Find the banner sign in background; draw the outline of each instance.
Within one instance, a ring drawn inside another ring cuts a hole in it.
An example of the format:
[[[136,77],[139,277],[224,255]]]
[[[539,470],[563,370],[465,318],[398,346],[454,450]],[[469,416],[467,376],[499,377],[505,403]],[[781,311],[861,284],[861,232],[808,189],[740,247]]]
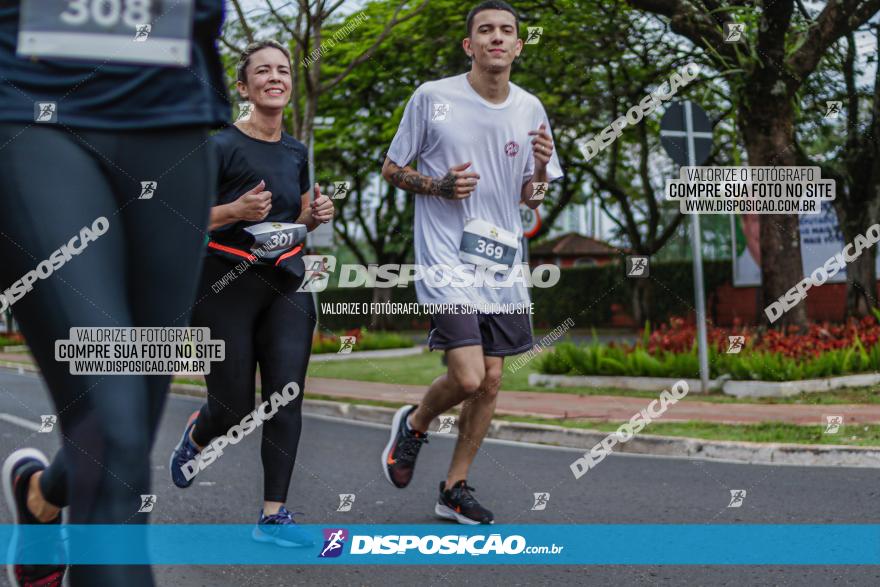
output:
[[[820,214],[812,215],[801,215],[799,221],[803,273],[806,277],[845,247],[845,242],[839,228],[834,208],[830,203],[824,202]],[[749,216],[731,216],[731,222],[733,261],[733,285],[739,287],[759,286],[761,282],[761,267],[756,257],[760,241],[758,215]],[[846,283],[846,274],[845,269],[828,279],[828,283]],[[880,255],[876,260],[878,275],[880,275]]]

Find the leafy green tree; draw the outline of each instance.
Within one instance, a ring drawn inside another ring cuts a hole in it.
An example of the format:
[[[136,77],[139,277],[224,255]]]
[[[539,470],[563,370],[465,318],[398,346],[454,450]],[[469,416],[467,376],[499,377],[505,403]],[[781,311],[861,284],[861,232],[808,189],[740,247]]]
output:
[[[849,33],[823,60],[815,78],[809,80],[809,88],[804,92],[810,99],[803,104],[797,128],[799,162],[803,165],[818,165],[822,170],[822,176],[835,179],[837,195],[834,206],[844,241],[848,243],[880,219],[880,108],[880,72],[876,69],[878,28],[875,24],[862,31],[863,37],[874,39],[874,52],[866,56],[862,64],[858,58],[855,33]],[[854,261],[847,264],[846,315],[867,317],[878,304],[876,294],[876,248],[869,247]],[[841,107],[839,115],[828,115],[828,102],[839,102]],[[866,76],[866,66],[874,66],[874,76]],[[866,78],[869,83],[859,83]]]
[[[820,13],[813,18],[798,0],[782,0],[752,2],[745,0],[628,0],[631,5],[650,14],[658,15],[672,32],[689,40],[727,81],[737,110],[737,121],[751,165],[789,166],[799,164],[795,140],[795,124],[800,103],[799,94],[806,80],[816,69],[822,58],[835,42],[868,21],[880,7],[880,0],[837,0],[825,3]],[[762,294],[764,306],[769,305],[802,278],[798,217],[794,215],[764,215],[761,222]],[[806,324],[806,305],[798,304],[776,323],[781,324]],[[724,24],[745,24],[742,44],[726,42]]]

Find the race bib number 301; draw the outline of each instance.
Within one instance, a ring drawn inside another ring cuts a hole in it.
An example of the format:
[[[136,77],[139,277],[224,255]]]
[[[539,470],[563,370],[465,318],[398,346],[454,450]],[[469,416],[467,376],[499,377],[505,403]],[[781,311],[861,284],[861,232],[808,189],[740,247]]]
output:
[[[17,52],[19,56],[50,57],[184,67],[190,64],[193,0],[22,0],[21,5]]]

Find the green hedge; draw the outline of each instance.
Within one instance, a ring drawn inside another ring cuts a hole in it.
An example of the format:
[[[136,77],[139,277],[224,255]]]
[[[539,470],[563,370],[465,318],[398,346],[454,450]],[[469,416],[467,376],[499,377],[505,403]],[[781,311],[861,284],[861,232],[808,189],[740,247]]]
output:
[[[626,313],[630,313],[635,279],[627,278],[624,273],[624,263],[601,266],[562,268],[560,281],[553,288],[532,288],[531,293],[535,308],[535,325],[541,328],[554,327],[570,317],[574,320],[577,328],[608,325],[611,319],[611,304],[621,304]],[[651,263],[649,280],[653,289],[652,298],[653,319],[655,323],[666,320],[669,316],[689,314],[694,303],[691,261]],[[719,286],[731,280],[731,261],[704,261],[704,278],[708,300],[708,314],[712,315],[712,292]],[[353,302],[368,303],[372,301],[372,290],[364,288],[352,289],[329,288],[318,295],[319,302]],[[369,315],[360,316],[326,315],[321,314],[321,327],[335,330],[367,326],[371,320]],[[427,318],[408,315],[391,318],[393,329],[418,329],[427,327]],[[403,288],[393,288],[391,302],[417,302],[414,288],[411,284]]]
[[[381,350],[407,348],[413,347],[415,343],[407,335],[385,332],[374,333],[363,330],[358,338],[353,351]],[[339,335],[333,336],[323,334],[312,343],[312,354],[337,353],[340,349]]]
[[[620,304],[626,313],[630,315],[634,287],[637,279],[625,277],[625,266],[623,262],[597,267],[579,267],[563,269],[559,283],[552,288],[543,289],[533,288],[531,292],[535,305],[536,325],[540,327],[552,327],[563,322],[569,317],[573,318],[577,327],[606,325],[611,322],[611,304]],[[653,290],[651,299],[653,323],[663,322],[671,316],[689,314],[694,304],[692,261],[651,263],[649,281]],[[730,281],[732,273],[731,261],[705,261],[703,265],[705,289],[709,298],[717,287]],[[711,317],[711,306],[706,310]]]
[[[851,347],[824,351],[820,356],[802,360],[790,358],[778,353],[757,351],[734,354],[720,353],[714,346],[709,348],[710,379],[728,375],[734,380],[785,381],[811,379],[880,371],[880,343],[867,348],[857,338]],[[540,373],[558,375],[607,375],[657,377],[699,378],[699,364],[696,346],[687,352],[656,351],[650,354],[642,348],[628,349],[593,343],[585,345],[562,343],[538,357],[537,368]]]

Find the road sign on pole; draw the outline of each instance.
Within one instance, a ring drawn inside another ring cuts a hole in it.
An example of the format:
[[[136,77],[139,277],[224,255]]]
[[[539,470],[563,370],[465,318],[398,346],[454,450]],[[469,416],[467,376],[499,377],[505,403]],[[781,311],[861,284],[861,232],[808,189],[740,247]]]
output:
[[[685,165],[692,167],[702,164],[708,157],[711,151],[713,134],[711,124],[704,110],[689,100],[672,102],[661,119],[661,143],[669,156],[680,166]],[[698,214],[691,214],[691,221],[694,283],[697,320],[698,351],[702,392],[707,393],[709,379],[705,300],[702,260],[700,223]]]
[[[520,212],[523,231],[523,235],[521,240],[522,256],[522,262],[528,265],[529,261],[529,246],[528,241],[537,234],[541,227],[541,219],[537,208],[533,209],[521,203],[520,206]],[[529,316],[530,330],[533,331],[533,317],[530,312]]]
[[[535,236],[541,227],[541,218],[538,209],[533,209],[520,203],[520,213],[522,224],[524,238],[529,239]]]

